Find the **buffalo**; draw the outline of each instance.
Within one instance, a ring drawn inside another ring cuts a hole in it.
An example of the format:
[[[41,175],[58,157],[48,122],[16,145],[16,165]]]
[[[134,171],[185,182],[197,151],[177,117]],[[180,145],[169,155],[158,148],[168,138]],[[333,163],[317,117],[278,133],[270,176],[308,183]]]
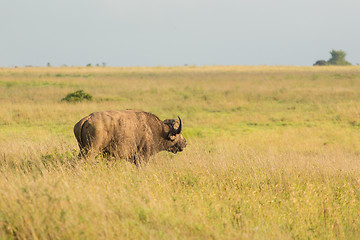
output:
[[[128,160],[137,165],[148,161],[151,156],[161,151],[168,151],[174,153],[183,151],[187,144],[185,139],[182,134],[183,123],[180,117],[177,119],[168,119],[161,121],[158,117],[151,113],[138,110],[125,110],[121,111],[111,111],[95,112],[85,117],[75,124],[74,129],[74,133],[80,149],[80,156],[86,158],[100,154]]]

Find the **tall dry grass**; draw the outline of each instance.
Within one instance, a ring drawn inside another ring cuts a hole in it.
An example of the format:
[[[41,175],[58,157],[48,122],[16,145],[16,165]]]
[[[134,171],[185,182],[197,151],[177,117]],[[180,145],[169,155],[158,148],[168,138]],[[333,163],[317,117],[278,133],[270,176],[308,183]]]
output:
[[[360,67],[325,68],[283,67],[214,67],[141,68],[30,68],[0,69],[0,239],[185,239],[189,238],[222,239],[356,239],[360,236],[360,212],[359,113]],[[77,159],[77,147],[71,128],[81,117],[94,111],[135,108],[153,112],[163,119],[180,115],[184,121],[184,135],[189,143],[187,149],[180,154],[161,153],[153,157],[149,164],[139,169],[126,161],[99,159],[87,162]],[[82,88],[95,96],[95,102],[70,104],[59,101],[68,93]]]

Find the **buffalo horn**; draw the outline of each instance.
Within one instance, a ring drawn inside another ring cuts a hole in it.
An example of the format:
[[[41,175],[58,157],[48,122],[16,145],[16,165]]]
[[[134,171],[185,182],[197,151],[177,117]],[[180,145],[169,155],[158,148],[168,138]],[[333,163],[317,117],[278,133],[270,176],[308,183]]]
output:
[[[180,122],[178,129],[175,130],[175,134],[180,134],[182,130],[183,124],[181,119],[178,115],[178,118]]]

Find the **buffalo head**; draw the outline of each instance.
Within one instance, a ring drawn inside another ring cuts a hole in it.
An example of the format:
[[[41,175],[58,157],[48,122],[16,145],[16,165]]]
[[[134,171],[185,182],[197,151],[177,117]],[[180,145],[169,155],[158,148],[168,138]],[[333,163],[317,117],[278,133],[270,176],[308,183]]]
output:
[[[175,153],[183,151],[187,144],[186,140],[185,139],[182,134],[181,135],[183,125],[182,121],[180,117],[177,118],[179,119],[168,119],[164,120],[164,123],[169,126],[169,130],[167,134],[168,146],[166,150],[170,152]]]

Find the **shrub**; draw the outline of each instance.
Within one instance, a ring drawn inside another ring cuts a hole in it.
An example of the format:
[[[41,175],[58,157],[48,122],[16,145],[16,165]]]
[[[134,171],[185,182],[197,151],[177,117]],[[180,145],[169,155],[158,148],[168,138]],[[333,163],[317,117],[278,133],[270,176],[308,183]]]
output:
[[[333,50],[329,53],[331,54],[331,58],[327,61],[323,60],[319,60],[315,63],[312,65],[317,66],[336,65],[341,66],[352,65],[351,63],[346,60],[345,61],[346,54],[344,51],[340,50]]]
[[[329,53],[331,54],[331,58],[327,61],[329,65],[338,65],[342,66],[351,65],[351,63],[345,60],[346,54],[345,52],[340,50],[336,51],[337,50],[333,50]]]
[[[315,64],[312,65],[317,66],[323,66],[328,65],[327,61],[323,60],[318,60],[318,62],[317,60]]]
[[[62,101],[73,102],[80,102],[84,100],[91,101],[93,98],[93,96],[87,93],[82,90],[78,90],[78,91],[71,93],[67,94],[67,96],[66,97],[62,99]]]

